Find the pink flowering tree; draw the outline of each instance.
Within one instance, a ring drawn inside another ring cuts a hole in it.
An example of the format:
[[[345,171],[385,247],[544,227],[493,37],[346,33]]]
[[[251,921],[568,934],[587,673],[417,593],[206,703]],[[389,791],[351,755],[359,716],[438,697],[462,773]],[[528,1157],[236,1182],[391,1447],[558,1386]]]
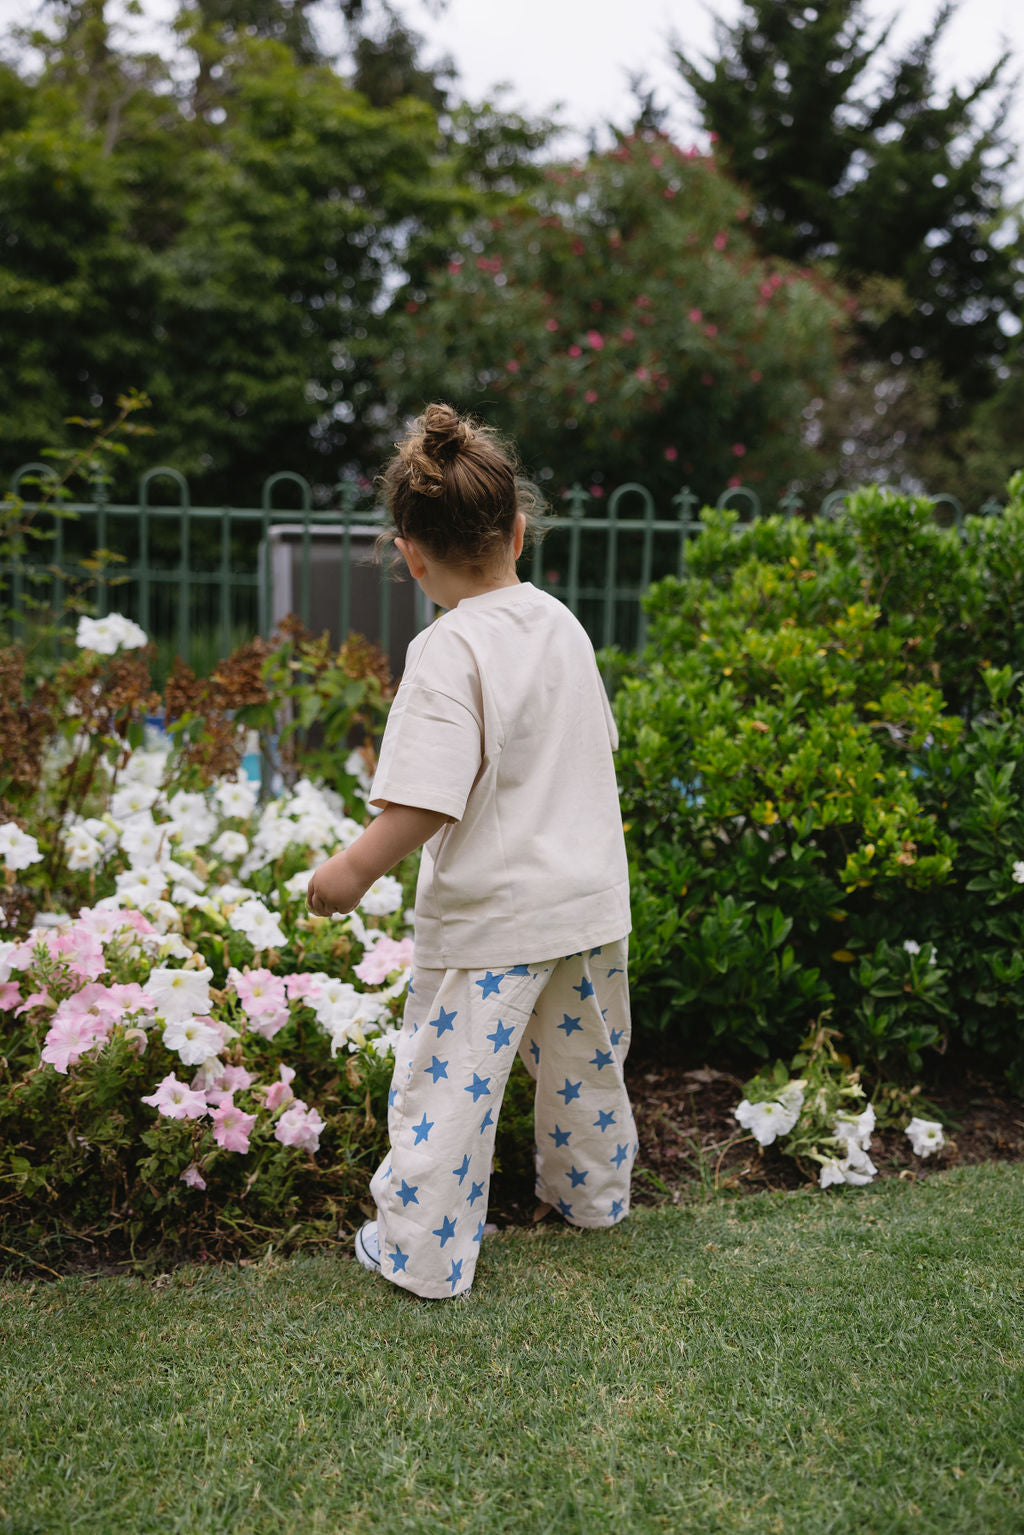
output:
[[[577,165],[552,169],[540,189],[515,213],[466,230],[459,254],[408,299],[385,370],[398,413],[418,411],[429,398],[445,398],[490,420],[517,438],[528,470],[560,488],[575,481],[604,490],[631,479],[668,494],[687,483],[704,499],[741,480],[770,497],[813,474],[814,452],[807,438],[807,413],[835,377],[844,313],[839,297],[819,275],[755,255],[743,192],[707,157],[682,150],[661,135],[645,134]]]

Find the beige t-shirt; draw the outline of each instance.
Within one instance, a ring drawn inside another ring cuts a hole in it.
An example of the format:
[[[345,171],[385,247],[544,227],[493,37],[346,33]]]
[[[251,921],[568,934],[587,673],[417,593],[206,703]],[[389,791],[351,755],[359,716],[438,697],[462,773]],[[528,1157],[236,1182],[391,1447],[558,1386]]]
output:
[[[572,953],[622,937],[631,931],[627,864],[612,752],[618,746],[615,727],[588,635],[566,607],[528,582],[463,599],[411,641],[403,678],[392,705],[369,798],[372,805],[403,804],[438,811],[453,819],[425,844],[416,896],[416,963],[433,968],[504,967]]]

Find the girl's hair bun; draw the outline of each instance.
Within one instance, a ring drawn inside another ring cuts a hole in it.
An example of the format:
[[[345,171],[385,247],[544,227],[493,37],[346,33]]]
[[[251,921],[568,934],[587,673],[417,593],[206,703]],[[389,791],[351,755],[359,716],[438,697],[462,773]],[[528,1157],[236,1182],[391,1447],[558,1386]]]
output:
[[[450,461],[460,449],[466,447],[472,439],[473,433],[471,426],[461,418],[451,406],[444,404],[432,404],[427,407],[422,418],[423,450],[427,456],[442,464]]]

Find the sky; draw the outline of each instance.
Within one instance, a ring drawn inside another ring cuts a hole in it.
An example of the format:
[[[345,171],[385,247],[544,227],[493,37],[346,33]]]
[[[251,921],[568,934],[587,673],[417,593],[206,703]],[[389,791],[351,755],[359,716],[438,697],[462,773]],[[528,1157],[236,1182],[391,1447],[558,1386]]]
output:
[[[586,129],[613,121],[623,125],[631,117],[630,72],[644,74],[664,104],[672,107],[670,126],[685,143],[697,136],[694,114],[679,89],[669,56],[668,38],[674,34],[693,58],[713,50],[713,16],[733,21],[741,9],[741,0],[514,0],[451,0],[442,8],[437,0],[396,0],[401,16],[427,39],[427,55],[451,54],[459,71],[463,94],[478,100],[504,80],[511,86],[506,101],[537,115],[562,102],[562,116],[575,132],[564,143],[570,153],[581,147]],[[962,0],[936,54],[940,86],[963,85],[987,71],[1006,44],[1024,70],[1024,3],[1020,0]],[[894,17],[892,41],[898,48],[931,30],[939,0],[868,0],[867,13],[880,24]],[[166,21],[176,8],[174,0],[140,0],[143,17],[131,24],[138,38],[151,46],[167,40]],[[0,0],[0,31],[39,14],[39,0]],[[313,12],[326,43],[340,42],[342,29],[329,0],[321,0]],[[1024,87],[1019,89],[1009,126],[1013,139],[1024,145]]]

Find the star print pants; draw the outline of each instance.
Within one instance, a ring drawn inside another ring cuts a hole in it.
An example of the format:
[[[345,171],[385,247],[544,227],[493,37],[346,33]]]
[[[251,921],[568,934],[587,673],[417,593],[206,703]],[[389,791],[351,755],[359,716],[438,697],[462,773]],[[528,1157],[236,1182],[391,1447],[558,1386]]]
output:
[[[631,1170],[638,1145],[622,1068],[630,1038],[626,939],[581,953],[500,970],[415,969],[399,1038],[389,1102],[390,1152],[370,1182],[376,1204],[383,1274],[423,1298],[447,1298],[470,1288],[484,1230],[496,1123],[509,1072],[517,1051],[535,1081],[536,1193],[574,1226],[610,1227],[628,1214]]]

